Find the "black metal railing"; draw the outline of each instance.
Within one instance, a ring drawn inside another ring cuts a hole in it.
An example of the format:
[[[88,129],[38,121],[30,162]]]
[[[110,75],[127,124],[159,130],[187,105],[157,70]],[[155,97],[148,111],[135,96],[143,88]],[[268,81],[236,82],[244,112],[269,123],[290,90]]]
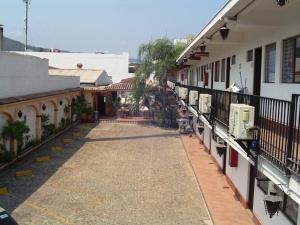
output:
[[[212,94],[212,112],[216,121],[228,128],[229,122],[230,104],[235,103],[251,105],[255,107],[255,126],[259,128],[260,132],[259,144],[261,153],[267,157],[271,162],[287,172],[292,172],[298,174],[300,174],[300,111],[300,95],[293,95],[291,101],[269,98],[265,97],[219,90],[198,87],[178,84],[178,86],[188,88],[188,90],[195,90],[199,92],[199,94]]]

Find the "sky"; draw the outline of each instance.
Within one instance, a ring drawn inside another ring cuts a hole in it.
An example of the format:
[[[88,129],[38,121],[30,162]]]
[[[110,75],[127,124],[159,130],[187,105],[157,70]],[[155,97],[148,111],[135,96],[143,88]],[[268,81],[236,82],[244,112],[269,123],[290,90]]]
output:
[[[54,48],[71,51],[87,52],[106,51],[110,53],[116,53],[129,52],[131,58],[136,58],[139,45],[165,36],[171,39],[184,38],[190,34],[196,36],[201,30],[228,0],[30,0],[29,17],[29,44],[41,47]],[[24,5],[23,0],[1,0],[0,11],[0,23],[5,26],[5,36],[20,41],[24,41]]]

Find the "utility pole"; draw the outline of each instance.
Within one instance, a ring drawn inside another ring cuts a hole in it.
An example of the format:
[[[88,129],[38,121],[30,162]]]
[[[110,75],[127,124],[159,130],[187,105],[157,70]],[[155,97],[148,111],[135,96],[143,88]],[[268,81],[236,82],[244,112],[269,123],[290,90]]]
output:
[[[24,19],[25,25],[24,29],[25,31],[25,51],[27,51],[28,41],[28,12],[29,4],[29,0],[23,0],[23,1],[25,4],[25,21]]]

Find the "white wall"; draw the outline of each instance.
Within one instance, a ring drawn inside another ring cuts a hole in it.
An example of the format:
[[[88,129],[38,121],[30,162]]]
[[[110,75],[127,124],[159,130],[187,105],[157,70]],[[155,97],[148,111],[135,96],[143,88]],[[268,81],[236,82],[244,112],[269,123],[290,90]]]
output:
[[[49,124],[54,124],[54,116],[55,108],[53,103],[51,102],[48,102],[44,103],[46,107],[46,109],[45,110],[41,109],[41,114],[49,115]],[[58,121],[59,123],[59,120]]]
[[[272,218],[269,218],[268,214],[267,216],[265,210],[264,201],[265,193],[258,187],[257,186],[257,181],[255,184],[254,195],[253,212],[261,223],[261,224],[266,225],[292,225],[294,224],[290,222],[283,213],[279,211],[279,212],[278,216],[276,213]],[[298,220],[298,224],[300,224],[299,222]]]
[[[105,85],[112,84],[112,82],[106,71],[102,71],[101,75],[99,76],[96,82],[96,86]]]
[[[67,105],[68,107],[68,103],[66,99],[62,99],[60,100],[59,100],[58,105],[58,113],[57,111],[58,115],[57,113],[58,120],[58,124],[60,123],[62,118],[67,118],[66,113],[65,115],[64,109]],[[62,101],[62,105],[60,105],[60,101],[61,101]]]
[[[13,53],[4,52],[0,52],[0,98],[15,97],[25,95],[33,94],[66,89],[80,87],[80,82],[79,77],[49,76],[48,73],[48,60],[30,56],[25,56]]]
[[[203,138],[203,142],[205,146],[209,149],[210,147],[210,145],[211,131],[207,125],[204,125]]]
[[[193,66],[189,69],[192,69],[197,66],[205,65],[216,61],[220,61],[224,58],[230,57],[236,54],[236,65],[231,65],[230,76],[230,86],[234,81],[241,87],[240,71],[242,78],[242,85],[244,86],[246,81],[246,86],[248,89],[248,93],[253,94],[254,60],[251,62],[246,62],[247,51],[255,48],[262,47],[262,64],[261,87],[261,96],[262,96],[280,99],[291,100],[291,94],[295,93],[300,95],[300,84],[289,84],[281,82],[281,74],[282,42],[283,40],[300,34],[299,25],[300,13],[298,18],[293,18],[290,23],[275,29],[257,29],[259,30],[251,29],[252,33],[247,33],[239,44],[226,46],[220,45],[218,53],[210,54],[209,58],[204,57],[198,62],[193,61]],[[275,83],[264,83],[265,68],[264,64],[265,52],[265,46],[275,42],[276,42],[276,60]],[[214,89],[225,90],[225,82],[214,82]],[[209,69],[209,83],[208,87],[210,88],[211,82],[211,69]],[[203,87],[203,82],[198,82],[199,87]],[[210,51],[208,44],[207,50]],[[241,70],[239,69],[241,65]]]
[[[212,138],[211,143],[211,154],[214,158],[221,169],[223,166],[223,162],[224,154],[220,157],[217,152],[216,147],[216,143]]]
[[[129,69],[129,53],[124,53],[119,55],[117,54],[106,54],[84,53],[63,53],[41,52],[19,52],[17,53],[35,56],[42,58],[49,59],[49,64],[50,66],[62,69],[76,69],[79,62],[83,65],[83,69],[95,69],[106,70],[109,76],[111,76],[114,83],[120,82],[123,79],[131,77],[128,71]]]
[[[239,192],[246,201],[248,200],[249,179],[250,169],[250,163],[239,154],[238,155],[238,166],[236,167],[230,167],[229,164],[229,150],[230,146],[228,145],[227,149],[227,153],[228,157],[226,159],[226,175],[228,176]]]
[[[29,129],[29,133],[27,134],[25,134],[29,136],[29,139],[27,140],[31,140],[36,139],[36,112],[34,108],[32,107],[25,107],[27,108],[23,108],[19,109],[22,111],[22,116],[21,118],[17,117],[18,122],[19,121],[23,121],[25,118],[26,116],[26,125],[27,125]]]

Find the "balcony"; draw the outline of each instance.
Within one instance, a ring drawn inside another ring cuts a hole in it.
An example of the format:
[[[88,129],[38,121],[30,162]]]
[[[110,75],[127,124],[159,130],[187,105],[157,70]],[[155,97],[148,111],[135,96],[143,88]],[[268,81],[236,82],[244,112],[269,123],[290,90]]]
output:
[[[279,168],[288,174],[292,173],[298,175],[300,174],[300,153],[299,149],[300,141],[300,133],[299,129],[300,125],[300,95],[293,94],[291,101],[282,100],[258,96],[246,94],[236,93],[225,91],[178,84],[177,86],[188,88],[188,93],[192,90],[198,91],[198,94],[210,94],[212,97],[212,103],[211,112],[215,123],[223,126],[228,132],[229,124],[230,103],[248,104],[255,107],[255,119],[254,123],[260,132],[258,139],[260,153]]]

